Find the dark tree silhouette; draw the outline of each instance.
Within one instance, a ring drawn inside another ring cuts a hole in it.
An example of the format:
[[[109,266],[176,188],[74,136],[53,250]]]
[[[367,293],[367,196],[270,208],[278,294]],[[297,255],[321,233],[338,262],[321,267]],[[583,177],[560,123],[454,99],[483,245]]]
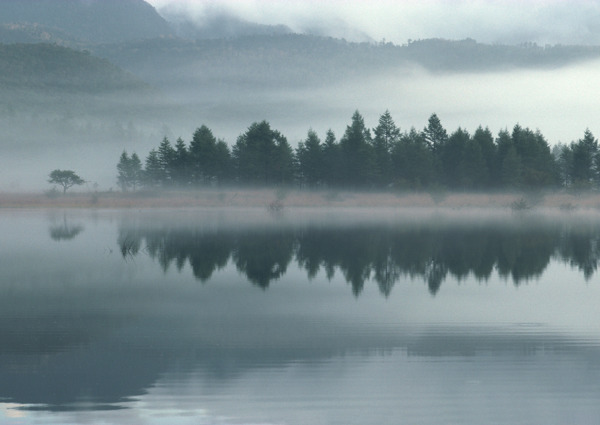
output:
[[[70,188],[76,185],[82,185],[86,182],[72,170],[62,170],[56,169],[49,174],[49,178],[48,182],[52,184],[56,184],[62,186],[63,190],[63,195]]]

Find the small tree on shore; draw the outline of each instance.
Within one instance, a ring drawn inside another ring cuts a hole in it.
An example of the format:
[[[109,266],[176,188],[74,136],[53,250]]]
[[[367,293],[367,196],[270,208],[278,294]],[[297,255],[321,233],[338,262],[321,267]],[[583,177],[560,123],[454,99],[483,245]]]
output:
[[[52,184],[57,184],[63,187],[63,194],[71,187],[75,185],[81,185],[86,182],[72,170],[62,170],[56,169],[49,174],[49,178],[48,182]]]

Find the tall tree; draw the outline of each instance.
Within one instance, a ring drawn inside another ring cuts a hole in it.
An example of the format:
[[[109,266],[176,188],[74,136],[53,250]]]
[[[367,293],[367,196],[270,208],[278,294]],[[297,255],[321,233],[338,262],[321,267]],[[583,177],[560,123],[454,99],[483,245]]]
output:
[[[232,167],[232,161],[231,154],[228,144],[223,140],[218,140],[215,149],[212,172],[213,173],[213,177],[216,181],[216,183],[221,184],[231,179]]]
[[[299,143],[298,147],[296,150],[296,156],[298,160],[300,171],[300,175],[303,182],[309,187],[316,187],[322,184],[323,178],[323,151],[321,142],[316,132],[310,129],[305,140]]]
[[[164,186],[165,182],[165,177],[161,163],[156,149],[152,149],[149,153],[145,161],[144,178],[144,183],[146,186],[155,188],[157,187]]]
[[[371,135],[369,129],[365,126],[364,119],[357,110],[352,117],[352,122],[346,129],[345,133],[340,142],[342,158],[342,183],[349,186],[356,187],[369,185],[373,179],[374,173],[373,150],[371,142]]]
[[[571,171],[571,176],[573,184],[581,188],[590,188],[596,185],[598,181],[598,157],[599,153],[598,146],[598,142],[589,129],[586,129],[583,138],[572,144],[571,148],[572,152]]]
[[[464,181],[464,152],[466,147],[470,140],[470,136],[468,132],[459,127],[438,150],[441,161],[441,173],[438,180],[442,185],[453,188],[457,188],[461,187]]]
[[[404,133],[392,147],[391,155],[392,167],[392,177],[394,182],[394,186],[398,188],[421,189],[433,183],[434,179],[433,155],[427,144],[422,132],[418,132],[414,127],[408,133]]]
[[[573,152],[570,146],[559,143],[553,147],[552,153],[556,162],[559,172],[559,177],[560,185],[565,188],[568,188],[572,186],[572,176]]]
[[[549,145],[539,130],[534,132],[528,128],[523,128],[517,124],[513,130],[512,136],[513,145],[521,161],[521,174],[522,184],[526,187],[534,187],[551,186],[556,184],[558,180],[558,172]]]
[[[448,135],[441,122],[437,114],[433,113],[428,120],[428,124],[423,131],[423,136],[432,153],[434,173],[438,182],[440,182],[443,174],[442,159],[442,150],[448,139]]]
[[[424,137],[429,147],[434,153],[438,152],[447,141],[448,140],[448,136],[446,131],[442,125],[440,120],[437,114],[433,113],[428,120],[428,124],[423,131]]]
[[[191,179],[190,162],[190,154],[185,143],[182,138],[178,138],[175,145],[174,150],[171,173],[172,180],[174,184],[181,187],[185,187],[189,184]]]
[[[462,174],[462,180],[461,184],[464,189],[480,189],[488,186],[489,174],[487,164],[481,146],[477,140],[471,137],[466,143],[463,151]]]
[[[190,152],[192,173],[194,183],[199,184],[203,184],[210,183],[215,177],[215,166],[217,150],[217,140],[210,129],[205,125],[203,125],[194,132],[189,151]]]
[[[321,173],[324,183],[330,187],[339,184],[340,177],[341,154],[339,145],[337,142],[336,137],[333,131],[329,129],[326,134],[322,149],[323,153],[323,159],[322,164],[323,168]]]
[[[286,184],[292,182],[294,174],[294,163],[293,152],[287,140],[280,132],[271,129],[270,124],[266,121],[251,124],[245,133],[239,136],[234,146],[232,155],[237,176],[239,182],[244,183],[267,185],[272,184]]]
[[[125,150],[120,157],[119,163],[117,165],[118,176],[117,177],[117,182],[123,191],[131,189],[135,191],[141,182],[142,176],[142,167],[141,162],[137,154],[133,153],[130,157]]]
[[[391,149],[394,144],[398,142],[400,135],[400,130],[396,125],[388,109],[379,118],[378,126],[374,130],[373,146],[375,167],[375,183],[379,186],[387,185],[391,183]]]
[[[496,154],[497,148],[494,142],[494,138],[488,127],[484,129],[480,125],[473,135],[472,140],[478,145],[485,163],[485,176],[482,182],[482,187],[492,187],[494,184],[494,180],[496,164]]]
[[[173,182],[173,172],[174,164],[176,156],[176,152],[167,137],[164,137],[158,148],[157,153],[161,171],[161,178],[163,186],[170,186]]]

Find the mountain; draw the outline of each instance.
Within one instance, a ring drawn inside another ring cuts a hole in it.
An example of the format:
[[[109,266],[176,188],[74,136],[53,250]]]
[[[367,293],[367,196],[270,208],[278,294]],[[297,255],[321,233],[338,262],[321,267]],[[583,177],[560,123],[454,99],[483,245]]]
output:
[[[39,41],[50,42],[65,41],[71,44],[77,42],[85,44],[112,43],[171,36],[171,28],[165,19],[160,16],[154,8],[142,0],[3,0],[0,3],[0,40],[4,42],[22,42]]]
[[[148,89],[147,85],[135,76],[122,70],[105,59],[98,58],[85,51],[80,51],[52,44],[35,43],[37,44],[12,44],[8,45],[0,44],[0,87],[3,91],[10,90],[26,90],[41,93],[63,92],[70,93],[95,94],[123,91],[143,91]]]

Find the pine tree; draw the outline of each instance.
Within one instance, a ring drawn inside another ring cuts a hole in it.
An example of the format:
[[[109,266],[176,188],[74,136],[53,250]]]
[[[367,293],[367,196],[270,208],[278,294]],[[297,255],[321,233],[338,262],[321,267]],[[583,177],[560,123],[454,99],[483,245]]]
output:
[[[340,142],[342,158],[342,183],[346,185],[354,187],[367,186],[373,181],[374,171],[373,150],[371,142],[371,135],[369,129],[365,127],[364,119],[357,110],[352,117],[352,121],[351,125],[347,126],[345,133]]]
[[[322,184],[323,178],[322,174],[323,168],[323,149],[318,135],[311,128],[305,141],[299,143],[296,153],[299,165],[301,178],[304,183],[309,187],[316,187]]]
[[[578,140],[578,142],[572,144],[571,148],[572,152],[571,173],[573,184],[581,188],[590,188],[596,185],[598,181],[598,142],[589,129],[586,129],[583,139]]]
[[[384,186],[391,183],[391,156],[390,158],[391,147],[398,142],[400,135],[400,130],[395,124],[388,109],[379,118],[378,126],[374,130],[375,136],[373,140],[373,145],[375,168],[375,181],[378,186]]]
[[[173,183],[178,186],[185,187],[191,182],[190,161],[190,154],[184,141],[180,138],[178,138],[174,148],[174,154],[171,171]]]
[[[272,184],[287,184],[293,182],[294,172],[294,157],[293,152],[286,138],[278,131],[272,130],[268,122],[263,121],[259,123],[253,123],[244,134],[240,135],[233,149],[232,157],[238,181],[244,183],[267,185]]]
[[[323,157],[321,174],[323,179],[324,184],[330,187],[335,186],[339,183],[341,158],[340,157],[340,147],[336,140],[336,137],[333,131],[329,129],[326,134],[322,149],[323,153]]]
[[[122,191],[128,191],[129,189],[136,190],[141,181],[142,168],[140,159],[135,152],[130,158],[126,151],[123,151],[120,157],[119,163],[117,165],[118,176],[117,177],[117,182]]]
[[[156,149],[152,149],[147,157],[145,161],[144,178],[144,184],[149,187],[153,187],[154,188],[162,186],[165,184],[165,177],[163,168],[159,158],[158,153]]]
[[[157,153],[161,171],[162,175],[162,186],[170,186],[173,182],[173,172],[174,164],[176,156],[176,152],[170,143],[167,137],[164,137],[162,141],[159,146]]]
[[[212,182],[215,177],[215,164],[217,148],[217,140],[210,129],[205,125],[203,125],[195,131],[189,148],[192,173],[192,181],[196,184],[207,184]]]

